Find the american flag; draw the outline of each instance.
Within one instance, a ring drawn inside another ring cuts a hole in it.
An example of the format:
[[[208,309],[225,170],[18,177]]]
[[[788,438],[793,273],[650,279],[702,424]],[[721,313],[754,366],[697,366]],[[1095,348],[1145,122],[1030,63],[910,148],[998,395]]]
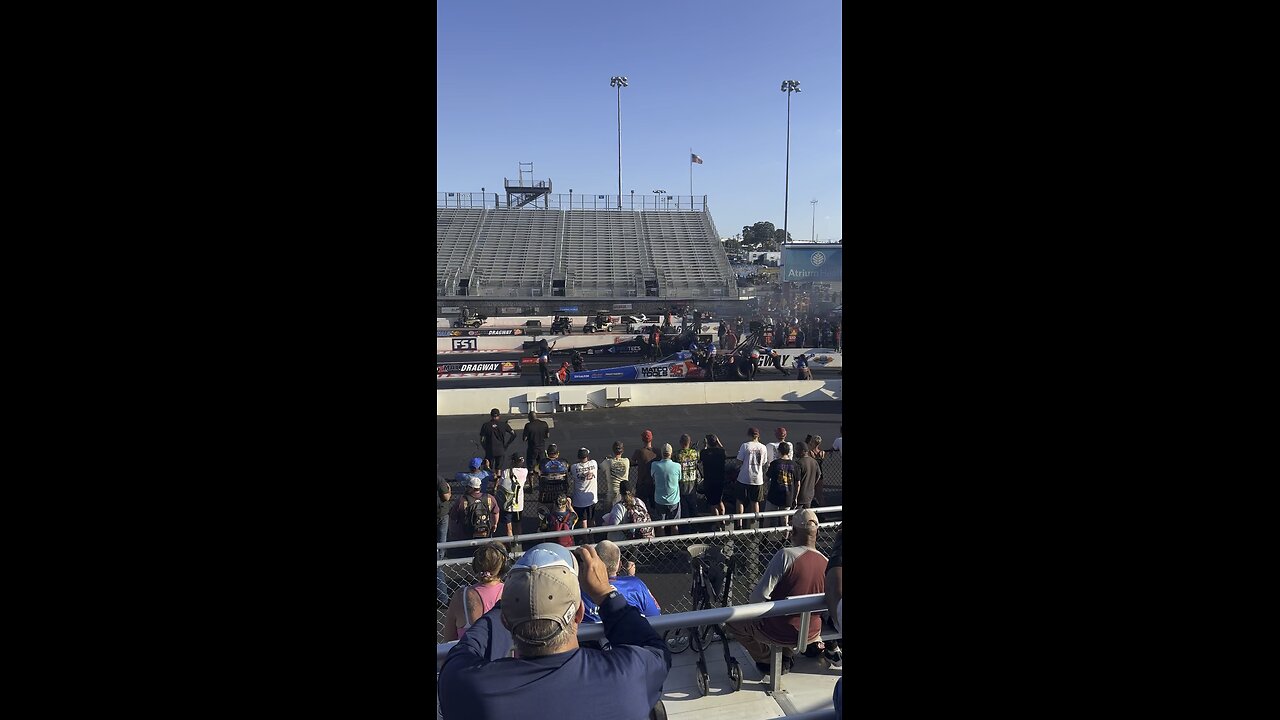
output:
[[[703,160],[697,154],[692,154],[691,158],[691,162],[698,164],[703,164]]]

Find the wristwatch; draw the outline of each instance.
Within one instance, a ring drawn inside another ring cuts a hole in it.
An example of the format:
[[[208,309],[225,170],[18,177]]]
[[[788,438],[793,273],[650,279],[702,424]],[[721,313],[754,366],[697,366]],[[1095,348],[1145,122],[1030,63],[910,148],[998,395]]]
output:
[[[611,585],[608,593],[605,595],[600,604],[602,605],[606,602],[616,597],[620,597],[620,592],[616,587]]]

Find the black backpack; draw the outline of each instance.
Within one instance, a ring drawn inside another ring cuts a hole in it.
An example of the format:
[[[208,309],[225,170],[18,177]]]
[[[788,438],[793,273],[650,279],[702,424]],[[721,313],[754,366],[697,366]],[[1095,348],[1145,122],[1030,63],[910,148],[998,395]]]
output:
[[[488,496],[483,494],[474,500],[468,497],[464,515],[471,532],[473,538],[486,538],[490,536],[491,522],[491,509],[488,502]]]

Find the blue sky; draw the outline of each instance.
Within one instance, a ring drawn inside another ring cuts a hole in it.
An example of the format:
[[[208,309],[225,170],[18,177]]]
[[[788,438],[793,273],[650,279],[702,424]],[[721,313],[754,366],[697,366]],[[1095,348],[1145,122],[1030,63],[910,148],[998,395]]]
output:
[[[706,195],[719,233],[727,237],[760,220],[783,227],[787,95],[779,90],[783,80],[799,80],[802,92],[791,95],[789,232],[797,240],[811,238],[812,199],[818,199],[816,229],[819,239],[842,239],[842,12],[838,0],[650,2],[615,4],[582,1],[442,0],[437,4],[437,191],[501,192],[503,178],[518,179],[518,162],[534,162],[535,180],[552,179],[555,193],[617,194],[617,95],[608,82],[613,75],[626,75],[630,85],[621,91],[623,194],[651,195],[654,188],[676,195],[689,195],[689,148],[705,161],[693,168],[694,195]]]

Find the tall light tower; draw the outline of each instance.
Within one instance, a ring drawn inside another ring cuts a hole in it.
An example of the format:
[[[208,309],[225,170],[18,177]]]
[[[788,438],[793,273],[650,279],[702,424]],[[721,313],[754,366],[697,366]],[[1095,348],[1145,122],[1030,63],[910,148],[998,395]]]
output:
[[[813,213],[811,217],[811,242],[816,242],[816,205],[818,201],[815,199],[810,201],[813,209]]]
[[[617,106],[618,128],[618,208],[621,209],[621,199],[622,195],[621,188],[621,126],[620,103],[620,90],[624,87],[628,87],[628,79],[624,76],[612,76],[610,85],[617,89]]]
[[[781,90],[787,94],[787,134],[786,157],[786,176],[784,182],[784,230],[783,243],[787,238],[788,207],[789,195],[789,126],[790,96],[792,92],[798,93],[801,92],[799,82],[794,80],[785,80],[781,86]]]

